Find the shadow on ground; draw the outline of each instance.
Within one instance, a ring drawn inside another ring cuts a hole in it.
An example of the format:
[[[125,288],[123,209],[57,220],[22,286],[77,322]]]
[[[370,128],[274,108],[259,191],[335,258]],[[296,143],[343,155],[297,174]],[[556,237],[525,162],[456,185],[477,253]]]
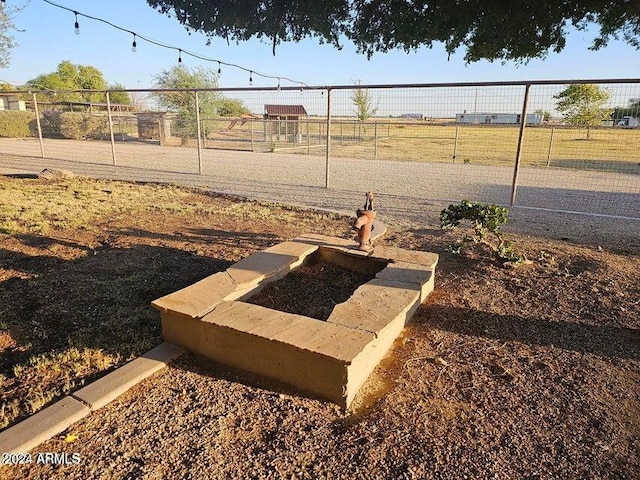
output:
[[[608,358],[623,358],[635,360],[640,359],[640,330],[631,328],[588,325],[583,323],[567,322],[560,320],[556,321],[512,315],[502,315],[446,305],[424,305],[421,310],[421,314],[416,317],[416,324],[445,331],[476,337],[497,340],[501,342],[518,342],[534,346],[542,346],[583,353],[589,353]]]
[[[126,358],[138,354],[160,342],[161,336],[158,313],[149,305],[151,301],[217,272],[225,270],[233,262],[224,258],[158,245],[143,244],[142,238],[145,242],[176,237],[137,230],[117,232],[117,235],[135,236],[140,239],[139,244],[119,246],[106,242],[96,248],[90,248],[67,240],[66,246],[79,248],[82,252],[78,258],[69,261],[52,254],[31,255],[7,249],[0,249],[0,256],[4,269],[12,272],[12,276],[1,283],[0,305],[1,327],[12,338],[8,345],[0,344],[0,373],[11,375],[12,365],[25,362],[33,355],[66,349],[71,346],[97,348]],[[273,235],[239,233],[208,230],[192,230],[202,242],[239,246],[246,241],[261,245],[275,242]],[[65,241],[44,236],[22,235],[17,238],[22,243],[45,252],[48,247]],[[185,242],[193,241],[186,235]]]

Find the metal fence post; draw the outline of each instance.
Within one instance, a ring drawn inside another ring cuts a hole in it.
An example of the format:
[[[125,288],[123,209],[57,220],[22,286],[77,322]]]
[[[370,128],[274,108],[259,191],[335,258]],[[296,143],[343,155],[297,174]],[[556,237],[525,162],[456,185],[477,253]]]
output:
[[[111,112],[111,108],[109,92],[107,90],[105,93],[106,98],[107,110],[108,124],[109,128],[110,138],[112,153],[112,158],[113,166],[117,166],[116,155],[113,127],[113,125]]]
[[[330,159],[331,137],[330,131],[331,129],[331,88],[327,88],[327,120],[326,124],[327,132],[326,140],[325,179],[325,188],[329,188],[329,165]]]
[[[196,89],[195,94],[195,106],[196,122],[197,144],[198,166],[198,172],[201,176],[202,172],[202,164],[201,133],[200,122],[199,101],[198,92]]]
[[[552,127],[551,132],[549,147],[548,152],[547,161],[546,166],[549,167],[551,158],[553,142],[554,138],[555,127]]]
[[[253,119],[250,120],[251,132],[251,150],[254,151],[254,123]]]
[[[454,143],[454,149],[452,159],[452,163],[455,163],[457,154],[457,150],[459,134],[459,129],[460,125],[458,124],[456,124],[455,138]]]
[[[525,92],[520,123],[518,142],[515,161],[510,205],[515,205],[518,178],[523,142],[527,111],[529,95],[531,84],[527,83],[525,88]]]
[[[378,124],[376,121],[374,124],[374,159],[377,159],[378,147]]]
[[[41,152],[41,153],[42,158],[45,158],[44,146],[43,141],[41,125],[39,116],[39,112],[38,107],[36,95],[37,94],[33,93],[34,111],[35,111],[36,121]]]

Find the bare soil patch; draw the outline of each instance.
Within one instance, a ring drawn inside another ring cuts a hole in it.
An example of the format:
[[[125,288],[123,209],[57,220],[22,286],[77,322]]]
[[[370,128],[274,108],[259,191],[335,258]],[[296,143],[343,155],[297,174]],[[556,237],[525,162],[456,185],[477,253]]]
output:
[[[171,366],[31,452],[79,453],[80,465],[26,465],[1,468],[0,476],[13,479],[56,478],[346,478],[381,479],[396,478],[499,478],[628,479],[640,477],[640,252],[634,247],[613,249],[603,242],[582,245],[532,236],[510,235],[517,249],[534,262],[517,269],[501,268],[481,245],[454,256],[445,249],[458,233],[444,233],[426,224],[401,230],[391,229],[383,243],[441,254],[433,293],[414,315],[414,322],[367,383],[357,410],[348,414],[327,403],[189,354]],[[10,424],[161,342],[159,316],[149,305],[150,301],[225,268],[246,255],[309,231],[350,238],[353,219],[225,198],[173,187],[79,180],[60,182],[0,179],[0,206],[11,205],[6,196],[17,188],[30,188],[15,212],[2,211],[3,232],[0,236],[0,400],[5,423]],[[81,205],[68,220],[63,209],[53,207],[63,196],[70,205]],[[74,442],[65,442],[67,432],[78,436]],[[43,209],[46,197],[54,203]]]
[[[358,287],[372,279],[376,276],[360,274],[337,266],[327,262],[312,261],[302,265],[287,275],[282,279],[266,287],[259,293],[248,299],[247,303],[253,304],[289,313],[301,315],[325,321],[328,319],[335,306],[346,301]]]

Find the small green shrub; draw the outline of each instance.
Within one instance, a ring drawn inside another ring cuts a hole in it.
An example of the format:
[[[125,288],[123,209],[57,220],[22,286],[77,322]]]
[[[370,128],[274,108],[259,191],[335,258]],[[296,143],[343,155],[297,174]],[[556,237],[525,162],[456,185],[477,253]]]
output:
[[[107,133],[107,120],[103,117],[98,117],[87,113],[65,112],[60,114],[60,133],[63,138],[68,138],[78,140],[92,138],[99,138]]]
[[[34,132],[30,127],[30,122],[35,122],[35,116],[33,112],[25,111],[0,111],[0,137],[15,138],[34,136]]]
[[[500,227],[507,222],[508,209],[494,204],[484,204],[464,199],[459,205],[452,204],[440,212],[441,229],[446,230],[457,228],[463,220],[471,222],[474,236],[464,235],[462,240],[448,246],[447,250],[453,253],[460,253],[463,247],[470,242],[481,242],[491,247],[500,263],[505,264],[518,265],[527,261],[525,257],[516,253],[513,246],[513,242],[504,239]],[[495,244],[488,240],[489,234],[495,238]]]

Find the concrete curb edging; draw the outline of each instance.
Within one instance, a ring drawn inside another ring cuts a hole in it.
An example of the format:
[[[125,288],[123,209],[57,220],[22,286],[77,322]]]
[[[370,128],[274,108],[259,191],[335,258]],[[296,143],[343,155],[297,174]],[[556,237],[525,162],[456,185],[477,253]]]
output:
[[[65,430],[72,424],[82,419],[90,413],[90,409],[79,401],[67,395],[61,400],[46,408],[17,424],[0,433],[0,453],[24,453]]]
[[[113,372],[71,394],[71,396],[87,405],[91,412],[95,411],[114,400],[135,385],[156,372],[166,367],[165,366],[186,351],[180,347],[169,343],[163,343],[136,359],[120,367]]]
[[[0,453],[24,453],[65,430],[94,411],[109,403],[143,380],[162,369],[185,352],[181,347],[168,343],[163,343],[98,380],[67,396],[50,406],[0,433]]]

